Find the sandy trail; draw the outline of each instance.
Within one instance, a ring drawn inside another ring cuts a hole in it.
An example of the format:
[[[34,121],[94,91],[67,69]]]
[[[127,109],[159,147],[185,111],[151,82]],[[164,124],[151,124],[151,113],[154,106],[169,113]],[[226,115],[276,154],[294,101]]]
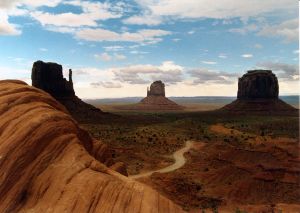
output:
[[[171,172],[180,168],[186,163],[186,158],[185,160],[184,154],[190,150],[193,146],[193,142],[191,141],[186,141],[185,146],[182,148],[173,153],[173,157],[175,161],[172,165],[166,167],[161,169],[150,171],[136,175],[129,176],[130,178],[137,179],[142,177],[146,177],[151,175],[156,172],[162,173],[166,173]]]

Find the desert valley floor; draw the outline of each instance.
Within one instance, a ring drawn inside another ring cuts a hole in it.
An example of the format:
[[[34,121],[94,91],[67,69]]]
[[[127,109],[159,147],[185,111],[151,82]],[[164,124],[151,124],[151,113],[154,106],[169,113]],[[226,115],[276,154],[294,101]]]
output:
[[[300,194],[298,187],[300,182],[299,151],[299,119],[298,114],[281,116],[271,115],[263,115],[229,114],[211,111],[203,112],[156,112],[114,111],[119,117],[99,122],[83,122],[79,124],[96,138],[109,145],[115,161],[125,162],[127,168],[128,176],[153,187],[164,195],[190,212],[209,212],[218,210],[222,212],[300,212]],[[186,142],[191,142],[191,146],[182,153],[186,162],[183,162],[180,168],[166,172],[154,172],[162,171],[175,163],[173,153],[186,147]]]

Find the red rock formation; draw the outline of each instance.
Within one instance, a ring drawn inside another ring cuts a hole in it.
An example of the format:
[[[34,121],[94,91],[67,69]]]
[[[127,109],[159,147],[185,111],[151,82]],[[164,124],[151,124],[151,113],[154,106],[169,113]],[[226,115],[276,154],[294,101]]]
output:
[[[252,70],[249,71],[239,79],[238,87],[237,100],[236,100],[222,108],[221,111],[233,112],[238,113],[246,113],[250,112],[261,113],[275,113],[279,114],[284,113],[298,113],[298,111],[294,108],[278,98],[279,88],[278,81],[276,75],[269,70]]]
[[[182,110],[184,107],[181,106],[172,101],[165,97],[165,86],[163,82],[161,81],[155,81],[150,85],[150,89],[151,90],[147,89],[147,97],[141,100],[140,102],[136,107],[137,110]]]
[[[56,63],[45,63],[41,61],[36,61],[33,65],[31,79],[32,77],[32,85],[45,91],[50,94],[57,99],[65,97],[74,97],[75,95],[72,79],[72,70],[69,70],[69,81],[68,81],[63,77],[62,66]]]
[[[0,206],[1,212],[121,212],[183,212],[180,208],[157,192],[142,184],[135,182],[107,167],[104,163],[109,161],[106,150],[106,146],[90,137],[88,133],[78,127],[77,123],[67,112],[66,108],[45,92],[19,81],[0,81]]]
[[[152,96],[160,96],[165,97],[165,84],[161,81],[157,81],[153,82],[150,86],[150,91],[148,88],[147,91],[147,97]]]
[[[98,108],[84,102],[76,96],[73,86],[72,75],[72,70],[69,70],[69,82],[63,77],[62,66],[58,64],[50,62],[46,63],[42,61],[38,61],[33,64],[32,73],[32,85],[37,88],[41,89],[45,91],[51,95],[62,104],[64,105],[73,117],[77,120],[81,122],[86,120],[93,121],[101,120],[105,118],[109,118],[116,117],[111,114],[103,112]]]
[[[273,74],[271,70],[253,70],[249,71],[240,78],[239,77],[238,88],[238,93],[237,98],[240,99],[257,99],[261,98],[268,99],[278,99],[279,87],[277,77]]]

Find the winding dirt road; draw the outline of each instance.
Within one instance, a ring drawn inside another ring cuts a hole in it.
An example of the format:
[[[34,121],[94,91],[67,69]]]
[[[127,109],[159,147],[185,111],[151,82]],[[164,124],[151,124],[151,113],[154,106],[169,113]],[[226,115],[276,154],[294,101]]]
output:
[[[161,169],[150,171],[136,175],[128,176],[133,179],[137,179],[142,177],[146,177],[151,175],[156,172],[162,173],[166,173],[171,172],[180,168],[186,163],[186,158],[185,160],[184,154],[190,150],[193,146],[193,141],[186,141],[185,146],[182,148],[173,153],[173,157],[175,161],[172,165],[166,167]]]

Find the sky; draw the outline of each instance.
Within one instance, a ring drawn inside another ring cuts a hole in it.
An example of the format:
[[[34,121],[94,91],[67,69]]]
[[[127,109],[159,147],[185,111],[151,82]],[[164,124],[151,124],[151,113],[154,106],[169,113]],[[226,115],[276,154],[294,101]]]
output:
[[[86,99],[145,96],[147,88],[154,80],[162,80],[166,85],[166,96],[236,96],[238,79],[249,69],[272,69],[279,79],[280,95],[299,95],[299,10],[298,1],[292,0],[184,0],[82,0],[0,0],[0,79],[20,79],[30,84],[31,69],[34,61],[56,62],[63,66],[66,78],[69,67],[73,70],[74,87],[78,97]]]

